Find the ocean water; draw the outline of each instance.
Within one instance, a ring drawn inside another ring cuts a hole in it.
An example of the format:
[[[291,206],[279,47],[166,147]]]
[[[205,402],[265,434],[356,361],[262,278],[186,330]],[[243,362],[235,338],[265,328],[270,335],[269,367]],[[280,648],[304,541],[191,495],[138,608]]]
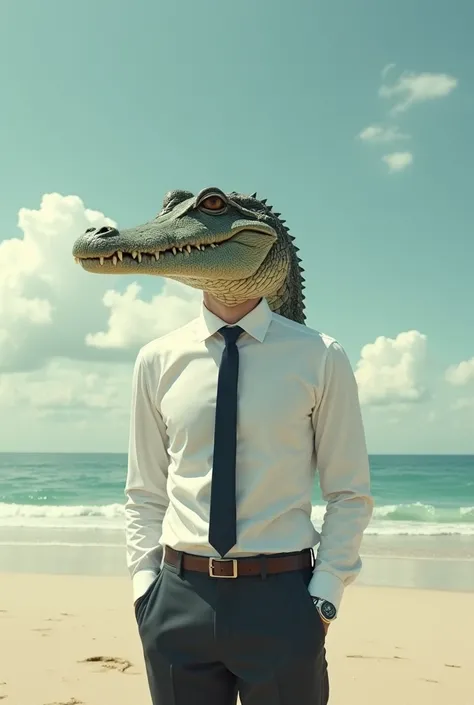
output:
[[[66,530],[79,529],[108,529],[114,531],[123,529],[124,511],[124,487],[127,459],[125,454],[85,454],[0,454],[0,527],[10,531],[16,527]],[[374,517],[366,533],[370,535],[394,536],[439,536],[443,535],[474,536],[474,456],[393,456],[371,456],[372,491],[375,499]],[[317,482],[314,489],[313,521],[318,528],[325,514]]]

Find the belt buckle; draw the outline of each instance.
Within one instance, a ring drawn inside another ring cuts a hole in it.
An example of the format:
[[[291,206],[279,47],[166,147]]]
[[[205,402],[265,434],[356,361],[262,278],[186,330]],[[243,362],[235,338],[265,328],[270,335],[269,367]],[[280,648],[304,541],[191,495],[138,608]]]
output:
[[[238,577],[238,568],[236,559],[225,559],[209,558],[209,575],[214,578],[225,579],[233,579]],[[232,575],[216,575],[214,572],[214,562],[232,562]]]

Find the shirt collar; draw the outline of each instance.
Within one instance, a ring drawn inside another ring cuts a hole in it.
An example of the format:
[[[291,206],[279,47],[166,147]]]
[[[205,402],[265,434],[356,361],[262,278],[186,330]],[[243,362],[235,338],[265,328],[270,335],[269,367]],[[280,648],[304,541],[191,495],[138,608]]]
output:
[[[235,324],[240,326],[247,333],[260,342],[263,342],[271,322],[272,316],[271,310],[265,298],[263,298],[258,305]],[[202,302],[200,315],[197,320],[197,339],[201,342],[214,335],[219,329],[230,324],[228,324],[210,311],[208,310]]]

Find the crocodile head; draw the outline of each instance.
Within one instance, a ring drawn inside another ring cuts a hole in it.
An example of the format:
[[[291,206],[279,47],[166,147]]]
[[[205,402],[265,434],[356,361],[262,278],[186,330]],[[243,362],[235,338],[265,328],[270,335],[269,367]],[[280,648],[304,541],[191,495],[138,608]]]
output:
[[[140,226],[120,231],[112,227],[90,228],[74,242],[73,255],[86,271],[99,274],[155,275],[176,280],[194,288],[207,291],[224,304],[232,306],[253,298],[265,297],[273,310],[293,320],[304,323],[303,280],[296,247],[279,213],[275,213],[265,200],[232,192],[227,194],[217,188],[206,188],[196,196],[188,191],[176,190],[166,193],[161,211],[154,219]]]

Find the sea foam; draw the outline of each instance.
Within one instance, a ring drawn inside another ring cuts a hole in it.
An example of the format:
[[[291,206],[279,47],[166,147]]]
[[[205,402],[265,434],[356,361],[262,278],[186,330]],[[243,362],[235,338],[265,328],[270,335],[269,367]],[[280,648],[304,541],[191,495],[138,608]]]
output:
[[[440,535],[474,535],[474,507],[436,507],[428,504],[414,503],[415,504],[385,505],[375,508],[372,520],[366,531],[367,535],[417,535],[421,536]],[[100,529],[124,530],[124,505],[117,503],[102,505],[41,505],[0,503],[0,527],[18,527]],[[324,505],[315,505],[312,510],[312,520],[317,529],[321,527],[325,511]]]

